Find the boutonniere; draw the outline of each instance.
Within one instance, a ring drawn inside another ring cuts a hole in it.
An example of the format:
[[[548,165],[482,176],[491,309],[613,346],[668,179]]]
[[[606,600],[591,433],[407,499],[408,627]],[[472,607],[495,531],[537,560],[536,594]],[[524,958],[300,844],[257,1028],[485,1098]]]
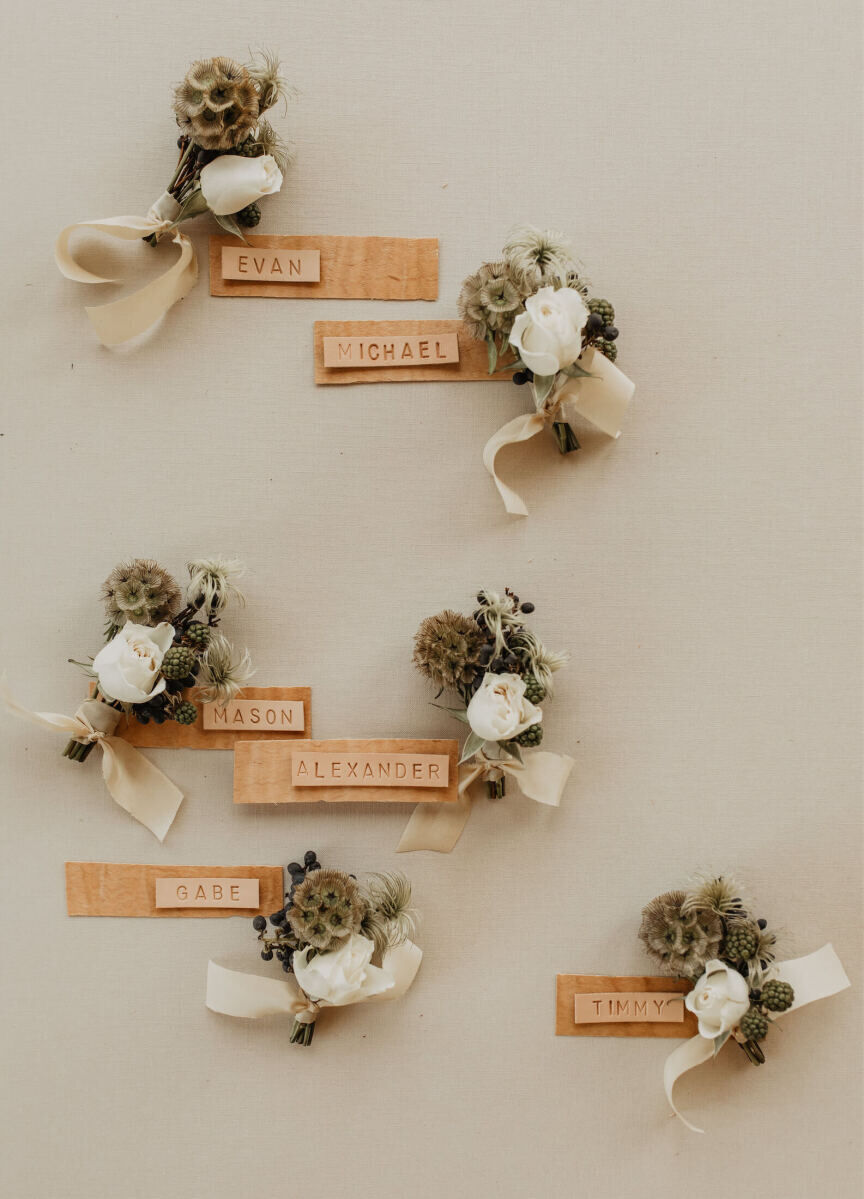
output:
[[[83,283],[111,282],[79,266],[68,245],[74,230],[90,228],[122,241],[146,241],[154,246],[169,234],[180,250],[180,257],[165,273],[135,293],[112,303],[85,309],[102,343],[114,346],[144,333],[193,288],[197,278],[197,262],[191,242],[179,229],[182,223],[209,211],[224,230],[243,239],[242,229],[257,226],[261,216],[259,200],[280,190],[291,156],[288,147],[264,115],[290,94],[276,57],[264,52],[245,65],[223,56],[194,62],[174,92],[174,113],[179,130],[177,163],[166,189],[144,216],[119,216],[78,222],[64,229],[56,242],[55,259],[64,277]]]
[[[485,780],[488,797],[495,800],[504,797],[509,776],[525,796],[538,802],[557,806],[574,762],[569,756],[538,750],[543,738],[543,706],[552,695],[554,673],[567,661],[567,655],[548,650],[528,627],[527,620],[535,606],[506,589],[503,595],[487,589],[478,592],[475,610],[467,616],[449,609],[424,619],[415,637],[413,662],[420,673],[437,688],[436,704],[469,728],[460,756],[459,804],[434,809],[418,804],[398,846],[401,852],[424,848],[448,853],[458,840],[470,814],[472,785]],[[446,694],[458,700],[456,705],[437,704],[437,699]]]
[[[616,366],[619,334],[611,302],[592,295],[567,240],[560,234],[527,226],[515,229],[509,238],[498,261],[486,263],[464,281],[459,298],[459,314],[474,338],[487,344],[489,374],[510,374],[515,385],[528,385],[534,402],[534,410],[507,423],[486,443],[482,458],[510,514],[528,515],[523,500],[498,477],[494,462],[504,446],[529,439],[550,427],[562,455],[580,449],[572,423],[581,417],[612,438],[620,435],[622,421],[635,386]]]
[[[210,960],[208,967],[206,1004],[209,1009],[232,1017],[254,1018],[286,1013],[294,1018],[289,1042],[307,1046],[311,1043],[320,1009],[402,997],[412,985],[423,955],[412,941],[416,920],[409,881],[401,874],[374,874],[361,881],[353,874],[322,866],[313,850],[306,853],[302,863],[293,862],[285,869],[290,879],[283,907],[268,917],[257,915],[251,923],[261,945],[260,959],[281,965],[282,978],[236,971]]]
[[[185,597],[173,576],[155,561],[138,559],[119,564],[104,582],[102,593],[106,616],[104,647],[86,662],[77,662],[91,679],[91,694],[71,717],[49,712],[32,712],[19,706],[6,691],[5,702],[15,713],[69,737],[63,755],[71,761],[83,763],[98,744],[103,752],[102,765],[105,782],[114,800],[162,840],[172,822],[183,796],[168,778],[118,734],[120,722],[195,724],[201,704],[227,705],[252,674],[248,651],[238,652],[218,628],[222,614],[231,601],[245,602],[235,583],[245,570],[239,561],[215,558],[189,562]]]
[[[678,1116],[672,1095],[675,1082],[683,1073],[715,1057],[727,1043],[736,1044],[754,1066],[766,1062],[765,1046],[771,1044],[774,1025],[789,1012],[840,991],[851,985],[831,944],[805,957],[777,962],[777,936],[764,918],[755,917],[738,884],[729,876],[703,878],[687,889],[668,892],[653,899],[643,910],[639,935],[648,954],[665,973],[687,980],[692,986],[684,995],[684,1006],[697,1020],[698,1034],[671,1053],[664,1067],[664,1084],[669,1103]],[[681,1117],[690,1129],[699,1130]]]

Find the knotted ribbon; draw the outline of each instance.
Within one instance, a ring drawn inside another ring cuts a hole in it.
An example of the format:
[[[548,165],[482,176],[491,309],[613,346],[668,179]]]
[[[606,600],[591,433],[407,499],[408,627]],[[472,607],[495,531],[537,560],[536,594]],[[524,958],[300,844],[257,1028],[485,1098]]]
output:
[[[69,249],[70,236],[76,229],[91,228],[119,240],[138,241],[153,234],[160,236],[173,231],[173,241],[180,247],[180,257],[168,270],[142,288],[127,296],[105,305],[85,307],[87,314],[101,342],[108,346],[118,345],[147,331],[178,301],[185,297],[194,286],[198,276],[197,258],[190,240],[175,227],[174,222],[180,211],[180,204],[166,191],[153,205],[146,216],[121,216],[79,222],[64,229],[58,237],[55,247],[55,261],[64,277],[83,283],[103,283],[116,281],[92,273],[79,265]]]
[[[83,744],[94,743],[102,750],[102,772],[107,789],[116,803],[149,829],[161,842],[170,828],[184,794],[166,776],[135,748],[113,734],[123,713],[96,699],[85,700],[72,717],[50,712],[37,712],[24,708],[15,701],[4,683],[0,680],[0,697],[11,712],[27,720],[75,739]]]
[[[791,985],[794,992],[794,1000],[788,1012],[837,993],[850,986],[850,982],[831,943],[806,956],[779,964],[772,976]],[[673,1089],[676,1082],[684,1073],[713,1058],[715,1051],[713,1040],[698,1035],[672,1051],[664,1064],[664,1086],[668,1102],[676,1116],[692,1131],[700,1133],[705,1131],[688,1122],[673,1102]],[[772,1013],[774,1019],[787,1013]]]
[[[416,805],[395,852],[408,852],[424,849],[442,853],[449,853],[458,841],[469,818],[472,806],[471,785],[481,778],[499,778],[503,775],[512,777],[523,794],[534,801],[557,807],[575,761],[568,756],[539,750],[526,753],[522,761],[513,758],[491,759],[482,750],[460,768],[457,802],[448,803],[423,803]]]
[[[496,472],[495,463],[498,452],[506,446],[529,440],[555,421],[567,421],[577,414],[586,419],[608,436],[616,438],[620,436],[622,421],[636,386],[604,355],[592,347],[587,347],[576,364],[588,372],[588,376],[568,377],[534,412],[517,417],[498,430],[484,446],[483,461],[501,496],[508,514],[527,516],[529,510],[519,495],[502,481]]]
[[[270,977],[235,970],[210,960],[208,966],[205,1004],[211,1011],[231,1016],[254,1019],[283,1014],[291,1015],[301,1024],[314,1023],[321,1007],[346,1006],[378,1000],[391,1000],[401,998],[413,984],[422,959],[422,951],[412,941],[406,941],[386,952],[381,967],[392,975],[395,984],[386,991],[373,995],[351,999],[338,1006],[324,1000],[315,1000],[302,990],[293,974]]]

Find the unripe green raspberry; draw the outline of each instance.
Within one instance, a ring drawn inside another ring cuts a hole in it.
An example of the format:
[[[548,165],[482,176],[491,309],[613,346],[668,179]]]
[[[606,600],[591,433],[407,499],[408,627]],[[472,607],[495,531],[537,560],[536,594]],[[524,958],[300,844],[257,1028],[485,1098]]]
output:
[[[525,698],[531,703],[537,705],[543,702],[546,696],[546,689],[532,674],[525,678],[526,689],[525,690]]]
[[[251,228],[257,226],[261,219],[261,211],[258,203],[251,203],[235,214],[236,221],[242,226]]]
[[[617,359],[618,351],[616,343],[603,338],[599,338],[592,342],[593,346],[611,361],[613,362]]]
[[[764,984],[761,990],[761,1004],[770,1011],[777,1012],[784,1012],[790,1008],[794,1000],[794,991],[791,985],[780,980],[770,980]]]
[[[209,626],[199,622],[192,622],[187,628],[185,632],[185,637],[192,645],[201,650],[206,649],[209,644],[211,636],[211,630]]]
[[[196,654],[190,647],[181,645],[173,645],[165,654],[162,661],[161,671],[165,678],[175,680],[185,679],[192,671],[196,662]]]
[[[768,1020],[757,1008],[751,1007],[744,1015],[740,1022],[739,1029],[741,1034],[745,1039],[758,1042],[765,1038],[768,1031]]]
[[[174,721],[182,725],[193,725],[197,719],[198,710],[195,704],[189,701],[184,701],[175,709],[172,715]]]
[[[602,318],[606,326],[614,325],[615,312],[613,306],[608,300],[596,298],[589,300],[587,306],[590,312],[599,314]]]
[[[542,742],[543,734],[542,725],[538,723],[529,727],[529,728],[513,739],[517,744],[523,747],[536,747]]]
[[[235,154],[246,157],[255,157],[260,156],[263,152],[263,148],[260,143],[256,142],[255,138],[250,136],[232,151]]]
[[[758,929],[746,921],[730,925],[721,949],[721,955],[731,961],[748,961],[755,956],[759,942]]]

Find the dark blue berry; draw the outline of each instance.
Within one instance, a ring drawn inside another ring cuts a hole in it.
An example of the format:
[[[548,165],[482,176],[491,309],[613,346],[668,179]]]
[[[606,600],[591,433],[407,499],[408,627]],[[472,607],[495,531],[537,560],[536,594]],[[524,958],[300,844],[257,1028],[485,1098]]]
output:
[[[614,325],[609,325],[604,328],[603,333],[603,337],[610,342],[616,340],[619,335],[619,331]]]
[[[270,922],[275,928],[285,923],[285,912],[284,909],[270,915]]]
[[[255,930],[260,932],[266,928],[267,924],[266,918],[262,915],[258,915],[253,918],[252,924]]]
[[[535,605],[530,602],[526,602],[521,605],[521,611],[525,614],[532,614],[535,610]]]
[[[266,948],[261,951],[261,958],[266,961],[269,961],[273,959],[273,950],[269,948]]]
[[[304,855],[304,864],[307,869],[314,863],[317,861],[317,854],[313,851],[309,850]]]
[[[767,921],[763,918],[757,919],[757,924],[761,931],[767,928]]]
[[[604,327],[604,321],[602,316],[597,313],[591,313],[586,321],[585,330],[589,335],[599,333]]]
[[[512,377],[512,382],[518,386],[526,385],[529,382],[527,372],[521,370],[514,373]]]

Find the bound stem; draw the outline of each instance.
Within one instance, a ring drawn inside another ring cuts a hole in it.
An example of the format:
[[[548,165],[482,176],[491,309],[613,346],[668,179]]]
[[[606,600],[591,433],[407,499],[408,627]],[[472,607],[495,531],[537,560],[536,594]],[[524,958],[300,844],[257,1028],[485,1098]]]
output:
[[[553,423],[553,432],[558,444],[559,452],[563,455],[580,449],[580,445],[571,426],[566,422],[556,422]]]

